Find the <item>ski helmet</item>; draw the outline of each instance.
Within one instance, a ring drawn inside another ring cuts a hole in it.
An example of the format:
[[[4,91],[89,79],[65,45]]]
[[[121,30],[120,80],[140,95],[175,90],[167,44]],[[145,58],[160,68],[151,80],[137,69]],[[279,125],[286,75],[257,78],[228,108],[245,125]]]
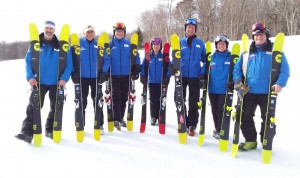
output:
[[[226,43],[226,49],[228,49],[229,41],[228,37],[226,37],[228,36],[224,34],[220,34],[216,36],[214,41],[215,43],[215,47],[217,50],[217,43],[221,41],[222,41]]]
[[[121,22],[117,22],[113,27],[113,33],[115,36],[115,31],[118,30],[124,30],[124,35],[126,35],[126,28],[125,24]]]
[[[261,23],[262,22],[258,22],[254,24],[253,23],[252,30],[252,39],[254,39],[254,35],[261,33],[265,33],[268,39],[270,35],[270,31],[269,28],[266,27],[265,24]]]
[[[187,25],[191,24],[195,26],[195,32],[197,32],[197,22],[194,18],[190,18],[185,21],[185,26],[184,24],[185,28],[185,32],[186,30]]]
[[[162,49],[162,40],[160,38],[156,37],[155,37],[151,39],[151,50],[153,50],[153,44],[158,45],[156,44],[160,44],[160,52]]]

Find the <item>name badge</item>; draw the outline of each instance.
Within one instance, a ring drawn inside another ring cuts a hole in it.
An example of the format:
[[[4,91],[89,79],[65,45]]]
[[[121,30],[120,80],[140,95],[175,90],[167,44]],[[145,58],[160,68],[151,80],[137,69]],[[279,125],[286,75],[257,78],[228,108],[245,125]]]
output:
[[[129,47],[129,45],[128,44],[124,44],[124,47]]]

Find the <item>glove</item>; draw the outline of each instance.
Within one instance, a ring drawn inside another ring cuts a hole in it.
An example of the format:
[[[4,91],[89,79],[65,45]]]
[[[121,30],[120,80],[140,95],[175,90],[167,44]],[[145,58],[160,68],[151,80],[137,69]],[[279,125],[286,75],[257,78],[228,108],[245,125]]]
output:
[[[79,83],[80,82],[80,78],[78,74],[76,72],[72,72],[71,77],[72,80],[74,84]]]
[[[100,73],[99,76],[99,82],[102,83],[103,83],[108,80],[108,75],[105,73]]]
[[[199,78],[199,85],[200,89],[206,89],[207,83],[206,79],[206,75],[202,74],[201,74]]]
[[[237,92],[239,98],[242,99],[243,99],[244,95],[247,94],[248,90],[249,92],[250,87],[246,85],[245,85],[240,81],[235,81],[234,88]]]
[[[171,74],[172,75],[174,76],[177,72],[179,70],[177,69],[172,65],[170,65],[169,70]]]
[[[164,77],[162,81],[162,84],[165,85],[165,86],[169,84],[170,78],[168,77]]]
[[[144,85],[148,84],[147,83],[147,78],[146,77],[142,77],[141,75],[140,82]]]
[[[228,82],[226,85],[227,92],[228,91],[233,91],[234,89],[234,83],[232,82]]]
[[[131,79],[133,80],[137,80],[139,77],[139,73],[132,73]]]
[[[141,70],[141,68],[139,64],[135,64],[132,68],[131,72],[132,70],[132,80],[137,80],[139,78],[139,74]]]

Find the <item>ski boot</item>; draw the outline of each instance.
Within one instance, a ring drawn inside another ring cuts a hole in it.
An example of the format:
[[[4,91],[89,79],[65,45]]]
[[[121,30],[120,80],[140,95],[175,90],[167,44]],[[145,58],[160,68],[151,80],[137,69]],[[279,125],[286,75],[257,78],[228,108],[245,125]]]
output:
[[[115,121],[114,125],[117,130],[120,131],[121,129],[120,122],[116,121]]]
[[[33,137],[23,133],[21,133],[14,136],[16,137],[16,138],[25,142],[31,144],[31,142],[33,138]]]
[[[155,126],[157,121],[157,119],[153,117],[152,117],[150,121],[152,126]]]
[[[220,139],[220,133],[215,130],[213,132],[213,137],[216,139]]]
[[[195,135],[195,131],[196,127],[194,126],[189,126],[188,131],[188,135],[190,136],[194,136]]]
[[[252,149],[256,149],[257,147],[257,142],[256,141],[252,142],[246,142],[248,141],[245,142],[240,144],[239,147],[239,151],[243,152],[244,151],[248,151]]]

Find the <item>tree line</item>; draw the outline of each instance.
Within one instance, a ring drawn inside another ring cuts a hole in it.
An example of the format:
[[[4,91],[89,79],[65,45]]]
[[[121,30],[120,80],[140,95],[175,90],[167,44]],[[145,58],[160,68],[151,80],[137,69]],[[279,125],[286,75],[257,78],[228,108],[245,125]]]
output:
[[[173,0],[159,0],[156,8],[143,11],[137,18],[137,23],[138,27],[135,31],[127,33],[126,38],[130,40],[130,34],[136,31],[139,35],[139,47],[142,48],[144,42],[150,41],[152,37],[160,37],[164,42],[168,42],[171,34],[175,33],[180,36],[184,36],[184,24],[186,19],[191,18],[195,18],[198,22],[197,31],[196,35],[205,41],[213,41],[215,36],[218,34],[226,34],[230,40],[239,40],[244,32],[251,37],[251,28],[254,23],[259,21],[265,23],[270,30],[271,36],[275,36],[279,32],[283,32],[287,35],[300,35],[300,0],[221,0],[184,0],[175,4]],[[0,45],[0,59],[13,59],[24,58],[30,42],[18,42],[10,43],[2,42]]]

